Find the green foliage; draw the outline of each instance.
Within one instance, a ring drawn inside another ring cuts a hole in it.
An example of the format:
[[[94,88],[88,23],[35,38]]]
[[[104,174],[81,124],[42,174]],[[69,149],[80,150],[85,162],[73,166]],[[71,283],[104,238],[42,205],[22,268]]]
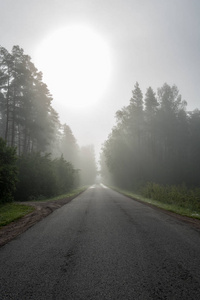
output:
[[[64,194],[61,194],[57,196],[50,198],[49,198],[42,200],[42,202],[55,201],[67,198],[71,198],[71,197],[73,198],[77,196],[81,193],[85,191],[88,187],[89,186],[81,186],[83,187],[78,187],[72,190],[69,190],[71,191]]]
[[[52,162],[53,166],[54,171],[55,169],[56,181],[57,185],[56,187],[57,191],[56,194],[62,194],[68,192],[75,186],[75,182],[77,178],[78,174],[77,170],[74,169],[72,164],[64,159],[62,154],[62,156],[58,159],[56,159]]]
[[[70,162],[75,166],[77,167],[79,163],[78,152],[79,149],[75,138],[70,127],[68,125],[64,124],[62,127],[63,130],[61,138],[61,151],[63,155],[64,159],[65,159]]]
[[[153,183],[148,183],[149,186],[142,187],[141,186],[139,190],[134,191],[126,190],[111,186],[112,189],[117,191],[122,194],[127,196],[135,200],[135,199],[155,206],[163,209],[169,211],[176,213],[180,215],[187,216],[193,218],[200,219],[200,209],[198,204],[199,202],[200,191],[199,191],[195,189],[195,193],[197,197],[196,200],[193,194],[194,193],[193,189],[188,189],[189,194],[191,195],[191,199],[186,199],[186,197],[184,193],[184,188],[182,192],[179,191],[181,198],[186,200],[183,206],[183,202],[178,201],[174,201],[174,203],[168,199],[166,202],[162,201],[161,197],[165,196],[166,192],[159,185],[155,184],[155,189],[160,191],[156,193],[157,200],[150,198],[151,190],[152,186],[150,185]],[[181,187],[174,186],[172,187],[176,189]],[[162,193],[159,193],[161,190],[162,189]],[[150,192],[148,189],[150,186]],[[190,204],[194,203],[194,205]]]
[[[9,203],[2,205],[1,203],[0,208],[0,227],[4,226],[20,218],[33,211],[34,209],[34,207],[30,206],[13,203]]]
[[[17,181],[17,177],[16,156],[16,149],[12,147],[7,146],[5,141],[1,138],[0,139],[0,203],[2,203],[9,202],[13,200],[13,194],[15,190]]]
[[[50,156],[48,155],[43,156],[39,153],[33,153],[26,156],[20,156],[18,160],[19,176],[19,181],[17,186],[17,190],[15,196],[15,200],[20,201],[26,201],[41,197],[52,196],[50,195],[54,194],[56,183],[56,179],[54,173],[52,172]]]
[[[17,155],[40,151],[45,151],[48,145],[53,138],[55,133],[54,130],[58,122],[55,112],[52,108],[51,105],[52,98],[46,85],[42,80],[42,73],[38,71],[32,62],[30,57],[24,54],[24,51],[18,46],[13,46],[11,53],[10,53],[4,48],[0,46],[0,122],[1,126],[0,135],[5,138],[8,145],[17,147]]]
[[[171,185],[173,186],[165,185],[161,185],[149,182],[145,185],[141,191],[142,195],[147,198],[153,199],[163,203],[177,205],[178,207],[191,209],[193,211],[200,212],[200,188],[196,188],[190,189],[188,188],[184,185],[177,185],[179,186]]]
[[[59,193],[63,193],[80,184],[88,184],[93,183],[96,175],[96,167],[94,151],[90,146],[79,149],[70,127],[66,124],[62,125],[59,120],[59,116],[51,105],[52,97],[47,86],[43,81],[43,77],[32,62],[30,56],[24,54],[24,50],[18,46],[14,46],[10,52],[0,45],[0,137],[4,138],[8,146],[16,147],[16,152],[18,156],[19,180],[15,197],[18,200],[23,200],[48,197]],[[0,193],[4,193],[5,189],[7,190],[6,201],[11,200],[15,181],[15,175],[12,180],[8,175],[4,174],[4,180],[8,177],[9,184],[4,186]],[[50,159],[49,155],[44,153],[52,153],[55,162]],[[5,201],[5,197],[1,195],[1,201]],[[58,158],[62,153],[64,157]],[[74,169],[79,169],[80,171]]]
[[[35,208],[32,206],[28,205],[24,205],[17,203],[9,203],[5,204],[0,204],[0,227],[4,226],[28,214],[33,211],[34,211]],[[53,198],[50,198],[43,200],[43,202],[53,201],[69,198],[73,198],[80,194],[81,192],[85,191],[87,187],[80,187],[78,188],[73,190],[67,193],[57,196]]]
[[[26,156],[19,157],[18,161],[19,175],[19,182],[17,186],[17,190],[14,198],[18,201],[26,201],[36,199],[43,199],[47,197],[50,197],[67,192],[73,188],[75,184],[75,177],[76,171],[74,170],[72,165],[64,160],[63,156],[59,159],[51,160],[50,154],[41,155],[40,153],[33,153]]]
[[[123,188],[132,189],[147,182],[154,182],[166,185],[179,185],[184,182],[187,186],[193,187],[194,186],[198,187],[200,183],[200,154],[200,112],[198,109],[192,112],[186,112],[186,101],[183,101],[176,86],[170,86],[165,83],[162,87],[158,89],[157,97],[151,87],[148,88],[143,102],[142,95],[138,83],[136,83],[130,100],[130,104],[116,113],[116,117],[117,123],[103,146],[103,157],[109,171],[113,179],[113,183]]]

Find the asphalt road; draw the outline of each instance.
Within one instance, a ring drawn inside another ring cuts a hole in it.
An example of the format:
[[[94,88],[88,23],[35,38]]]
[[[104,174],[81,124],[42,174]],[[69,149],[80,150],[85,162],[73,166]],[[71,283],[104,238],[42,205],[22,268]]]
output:
[[[0,249],[0,299],[39,299],[43,300],[58,299],[73,300],[84,299],[143,299],[187,299],[200,299],[200,231],[193,228],[188,224],[178,220],[174,217],[130,199],[102,186],[93,186],[82,194],[35,225],[23,234]]]

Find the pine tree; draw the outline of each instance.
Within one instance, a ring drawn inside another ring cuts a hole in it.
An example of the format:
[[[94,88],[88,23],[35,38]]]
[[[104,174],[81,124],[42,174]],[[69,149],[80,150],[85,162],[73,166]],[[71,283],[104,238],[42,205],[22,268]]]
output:
[[[14,46],[12,50],[11,54],[3,47],[0,48],[0,121],[2,125],[1,136],[4,137],[8,145],[13,146],[17,146],[18,155],[30,153],[34,151],[45,151],[52,138],[55,133],[55,114],[51,105],[52,97],[46,85],[42,80],[42,73],[38,71],[32,62],[30,57],[24,54],[24,51],[18,46]]]
[[[65,159],[70,162],[76,167],[78,167],[79,163],[79,157],[78,159],[79,154],[79,150],[76,139],[75,138],[70,127],[67,125],[65,124],[61,127],[63,128],[63,132],[61,140],[61,151]]]

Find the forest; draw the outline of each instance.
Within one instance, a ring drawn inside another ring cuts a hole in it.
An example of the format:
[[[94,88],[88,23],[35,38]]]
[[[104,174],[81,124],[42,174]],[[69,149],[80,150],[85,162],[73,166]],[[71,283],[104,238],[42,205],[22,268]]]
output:
[[[52,102],[53,98],[47,86],[43,81],[43,75],[38,70],[32,61],[30,56],[24,54],[24,50],[14,45],[11,52],[0,46],[0,203],[8,202],[14,199],[22,201],[33,199],[43,198],[65,193],[75,187],[82,185],[88,185],[94,182],[96,175],[96,166],[94,148],[91,144],[80,148],[69,125],[60,123],[58,114],[52,106]]]
[[[116,112],[116,123],[103,146],[100,161],[103,179],[123,189],[138,190],[148,185],[148,192],[157,186],[182,186],[186,189],[194,189],[199,188],[200,182],[200,112],[197,108],[193,111],[187,111],[187,102],[183,100],[176,85],[171,86],[166,83],[158,89],[156,94],[151,87],[147,88],[146,93],[144,96],[137,81],[131,95],[129,105]]]
[[[33,199],[40,199],[68,192],[73,188],[83,185],[88,185],[94,182],[97,172],[94,149],[92,145],[79,147],[71,129],[69,125],[60,123],[59,116],[52,106],[53,98],[47,86],[43,81],[43,77],[32,62],[30,56],[24,54],[23,49],[14,45],[11,52],[0,46],[0,202],[2,203],[13,200],[23,201]],[[137,81],[136,81],[129,104],[116,112],[116,123],[107,139],[103,144],[100,159],[101,174],[104,182],[129,190],[140,190],[145,187],[146,193],[149,197],[152,191],[162,186],[182,186],[186,195],[186,189],[192,189],[199,188],[200,180],[200,111],[196,109],[192,111],[187,111],[187,102],[182,98],[176,85],[171,86],[166,83],[155,92],[149,86],[144,96]]]

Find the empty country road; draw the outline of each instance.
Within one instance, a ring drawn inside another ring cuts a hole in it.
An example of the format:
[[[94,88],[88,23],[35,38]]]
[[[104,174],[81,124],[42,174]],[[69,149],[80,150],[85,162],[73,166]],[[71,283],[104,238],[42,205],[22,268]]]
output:
[[[0,249],[0,299],[42,299],[68,300],[89,299],[121,299],[168,299],[195,300],[200,299],[200,231],[168,214],[128,198],[101,185],[95,185],[90,188],[66,205],[54,212],[21,235]]]

